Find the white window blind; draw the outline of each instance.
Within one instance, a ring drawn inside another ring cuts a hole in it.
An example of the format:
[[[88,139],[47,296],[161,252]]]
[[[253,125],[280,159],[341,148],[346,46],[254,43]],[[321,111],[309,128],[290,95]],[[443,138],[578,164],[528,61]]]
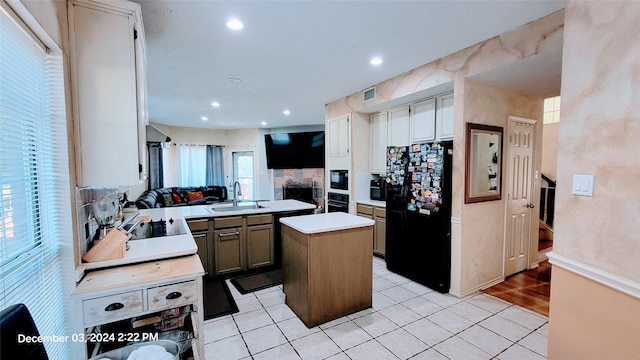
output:
[[[70,293],[69,282],[73,282],[72,276],[63,281],[62,275],[74,265],[67,259],[72,238],[70,216],[70,189],[62,56],[48,54],[47,49],[4,3],[0,2],[0,289],[0,308],[23,302],[30,310],[41,335],[67,335],[71,333],[66,325],[65,312]],[[45,343],[50,359],[69,358],[68,343]]]

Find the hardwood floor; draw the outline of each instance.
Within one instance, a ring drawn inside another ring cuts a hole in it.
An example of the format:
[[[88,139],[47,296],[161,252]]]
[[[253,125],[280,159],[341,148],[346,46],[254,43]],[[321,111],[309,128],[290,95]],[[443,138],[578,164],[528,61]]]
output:
[[[551,265],[547,260],[539,263],[538,267],[534,269],[524,271],[510,276],[502,282],[484,290],[483,292],[528,309],[548,317],[549,313],[550,282],[551,272]]]

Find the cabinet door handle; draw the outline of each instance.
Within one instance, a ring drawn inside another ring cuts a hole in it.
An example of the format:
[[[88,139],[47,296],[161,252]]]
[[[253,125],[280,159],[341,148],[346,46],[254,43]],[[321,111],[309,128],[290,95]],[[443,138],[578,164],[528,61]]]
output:
[[[178,298],[182,296],[183,295],[179,292],[170,292],[166,297],[167,300],[177,299]]]
[[[124,308],[125,305],[121,303],[112,303],[105,307],[104,311],[115,311]]]
[[[223,238],[221,237],[235,236],[239,235],[239,233],[237,230],[236,232],[230,233],[223,233],[219,234],[219,238],[220,237]]]

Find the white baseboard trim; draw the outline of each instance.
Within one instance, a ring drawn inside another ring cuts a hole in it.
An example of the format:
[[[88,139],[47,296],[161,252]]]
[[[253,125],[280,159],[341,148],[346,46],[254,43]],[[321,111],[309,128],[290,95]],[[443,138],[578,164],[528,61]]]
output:
[[[546,254],[551,264],[572,272],[611,288],[636,298],[640,300],[640,283],[615,275],[594,267],[566,257],[556,254],[553,251]]]
[[[472,295],[475,295],[485,289],[502,282],[503,280],[504,282],[504,277],[499,277],[497,278],[489,281],[472,288],[460,293],[455,293],[451,292],[451,294],[459,298],[465,298]]]

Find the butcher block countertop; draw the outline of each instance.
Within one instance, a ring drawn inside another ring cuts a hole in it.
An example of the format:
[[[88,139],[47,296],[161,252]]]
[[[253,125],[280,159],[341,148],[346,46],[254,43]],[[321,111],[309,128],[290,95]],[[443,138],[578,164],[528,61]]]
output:
[[[151,283],[165,280],[178,281],[204,275],[204,270],[199,258],[197,255],[189,255],[180,257],[111,268],[89,272],[78,285],[73,294],[75,295],[100,292],[110,290],[117,289],[121,290],[130,287],[139,287],[140,284]]]
[[[281,223],[290,227],[304,234],[312,234],[363,227],[372,226],[376,223],[374,221],[366,218],[351,214],[342,212],[332,212],[330,213],[326,213],[288,217],[280,219]]]

